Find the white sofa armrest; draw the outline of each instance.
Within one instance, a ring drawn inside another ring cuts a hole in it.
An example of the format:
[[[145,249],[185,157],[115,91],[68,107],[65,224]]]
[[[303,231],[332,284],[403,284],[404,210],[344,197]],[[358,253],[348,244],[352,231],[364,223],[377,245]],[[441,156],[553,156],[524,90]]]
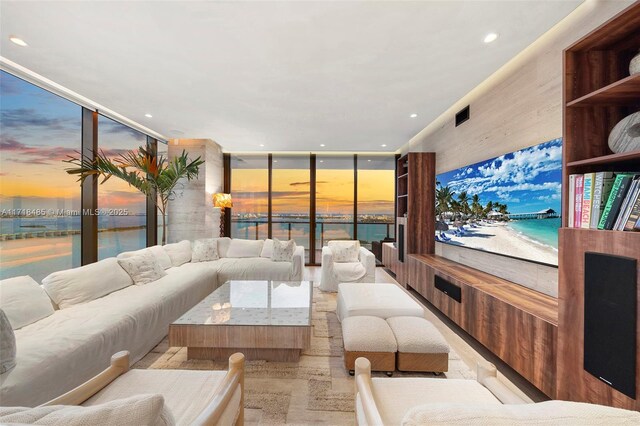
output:
[[[322,265],[326,265],[329,266],[333,264],[334,263],[333,259],[333,255],[332,251],[328,246],[324,246],[323,248],[322,246]]]
[[[291,273],[293,281],[300,281],[303,279],[303,275],[305,262],[305,248],[302,246],[297,246],[294,252],[292,260],[292,273]]]
[[[363,282],[375,283],[375,274],[376,262],[375,255],[370,251],[364,247],[360,247],[359,256],[359,260],[365,268],[366,272],[365,279],[364,277]]]

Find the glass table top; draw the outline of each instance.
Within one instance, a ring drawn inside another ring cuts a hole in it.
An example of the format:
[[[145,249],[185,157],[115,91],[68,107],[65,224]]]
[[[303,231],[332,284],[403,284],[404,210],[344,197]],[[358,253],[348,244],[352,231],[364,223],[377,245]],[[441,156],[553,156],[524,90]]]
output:
[[[311,326],[311,308],[313,283],[309,281],[288,282],[284,281],[245,281],[233,280],[225,283],[173,323],[175,325],[258,325],[281,326]]]

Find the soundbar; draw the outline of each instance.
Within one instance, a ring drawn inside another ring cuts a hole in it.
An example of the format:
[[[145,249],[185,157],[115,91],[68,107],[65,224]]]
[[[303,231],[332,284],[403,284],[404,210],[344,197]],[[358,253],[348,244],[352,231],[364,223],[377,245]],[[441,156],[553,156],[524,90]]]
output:
[[[461,303],[461,288],[449,282],[436,274],[435,279],[435,288],[439,290],[448,296],[456,301],[456,302]]]

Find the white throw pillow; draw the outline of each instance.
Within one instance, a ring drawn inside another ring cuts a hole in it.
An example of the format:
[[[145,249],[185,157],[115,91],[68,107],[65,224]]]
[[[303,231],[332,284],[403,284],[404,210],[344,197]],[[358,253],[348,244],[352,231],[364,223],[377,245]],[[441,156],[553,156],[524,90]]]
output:
[[[40,425],[81,426],[92,425],[111,426],[132,425],[165,426],[175,425],[175,419],[164,403],[163,395],[141,394],[96,405],[90,406],[59,405],[43,406],[33,408],[23,407],[0,407],[0,423],[15,423]]]
[[[48,295],[62,310],[75,305],[88,302],[99,298],[133,284],[132,278],[120,267],[116,258],[109,258],[77,268],[70,269],[53,273],[43,279],[43,286]]]
[[[286,242],[282,242],[274,238],[273,241],[273,250],[271,260],[277,262],[291,262],[296,248],[295,240],[290,240]]]
[[[409,410],[405,415],[402,421],[403,426],[436,425],[487,425],[498,426],[527,425],[531,426],[546,425],[579,426],[587,425],[616,426],[636,425],[640,424],[640,412],[632,411],[592,404],[553,400],[539,403],[527,404],[494,404],[434,403],[417,406]]]
[[[227,257],[227,253],[231,242],[231,238],[227,237],[222,237],[217,239],[218,245],[218,253],[220,258],[222,258]]]
[[[328,246],[331,250],[333,257],[333,261],[338,263],[345,262],[359,262],[359,256],[360,244],[358,240],[354,240],[342,241],[336,240],[338,241],[329,241]]]
[[[117,257],[118,260],[127,258],[143,253],[149,252],[153,254],[156,258],[163,269],[167,269],[173,267],[171,259],[167,253],[161,245],[154,246],[139,250],[120,253]]]
[[[155,256],[150,252],[143,252],[143,253],[122,259],[118,259],[119,265],[130,275],[135,285],[143,285],[157,280],[167,275]]]
[[[227,252],[226,257],[233,258],[241,258],[260,257],[260,256],[264,242],[261,240],[252,240],[236,239],[232,239]]]
[[[191,249],[191,244],[189,240],[184,240],[177,243],[169,244],[165,245],[164,248],[166,252],[169,256],[171,260],[172,266],[176,267],[191,261],[192,252]]]
[[[0,308],[0,374],[3,374],[15,367],[16,350],[15,335],[11,325],[4,311]]]
[[[218,243],[217,239],[210,238],[212,239],[203,239],[195,240],[193,244],[192,253],[192,262],[198,262],[218,260],[219,259],[218,250]]]
[[[260,257],[265,258],[269,258],[269,260],[272,256],[273,250],[273,240],[271,239],[266,239],[264,242]]]
[[[0,281],[0,307],[5,313],[14,330],[16,330],[33,323],[54,313],[54,309],[51,301],[41,286],[29,276],[20,276]]]

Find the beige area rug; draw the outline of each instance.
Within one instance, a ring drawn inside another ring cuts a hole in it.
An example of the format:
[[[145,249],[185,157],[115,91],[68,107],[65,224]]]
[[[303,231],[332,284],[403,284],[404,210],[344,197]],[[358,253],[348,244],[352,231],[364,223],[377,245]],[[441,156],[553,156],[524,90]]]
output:
[[[313,330],[310,348],[304,352],[299,362],[294,363],[255,361],[247,361],[245,380],[245,419],[247,424],[297,424],[301,425],[315,423],[337,425],[355,425],[353,379],[344,368],[342,354],[343,350],[341,328],[336,315],[336,295],[322,292],[314,288],[312,323]],[[205,360],[187,360],[186,348],[170,347],[166,338],[132,368],[145,369],[225,370],[228,363]],[[452,349],[449,358],[449,372],[438,377],[474,379],[475,375]],[[429,373],[409,373],[395,372],[393,377],[436,377]],[[385,377],[384,373],[374,373],[375,376]]]

